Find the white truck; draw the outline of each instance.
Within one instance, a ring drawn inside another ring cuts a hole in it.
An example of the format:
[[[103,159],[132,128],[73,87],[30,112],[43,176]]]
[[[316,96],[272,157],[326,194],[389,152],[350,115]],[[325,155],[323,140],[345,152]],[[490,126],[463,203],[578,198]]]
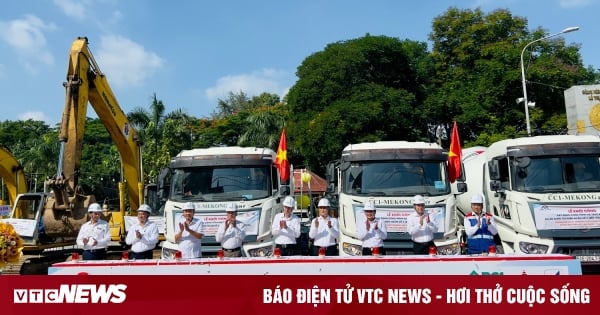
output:
[[[485,199],[485,209],[493,215],[497,224],[500,247],[505,253],[545,254],[556,253],[577,256],[584,265],[600,265],[600,137],[587,135],[552,135],[502,140],[487,147],[470,148],[463,150],[463,163],[469,192],[457,197],[457,208],[465,213],[470,212],[470,197],[473,192],[481,192]]]
[[[421,142],[392,141],[370,142],[345,146],[340,159],[329,164],[327,168],[327,178],[329,185],[329,197],[338,208],[340,229],[339,252],[341,256],[351,256],[362,255],[361,241],[357,237],[356,224],[364,218],[363,205],[366,200],[374,200],[377,209],[376,216],[386,221],[388,235],[384,245],[387,255],[413,254],[411,237],[407,232],[407,216],[414,212],[413,199],[416,194],[423,195],[426,201],[426,210],[437,224],[438,230],[435,234],[435,242],[438,248],[438,253],[452,255],[461,253],[460,242],[462,222],[455,210],[455,199],[449,183],[447,166],[448,152],[437,144]],[[465,185],[461,183],[458,189],[465,190]]]
[[[212,148],[184,150],[172,159],[169,168],[163,171],[159,184],[159,196],[167,196],[164,207],[166,223],[165,240],[162,244],[162,258],[172,258],[178,249],[174,236],[179,229],[178,225],[184,203],[193,202],[196,208],[195,216],[202,221],[204,233],[202,240],[202,255],[206,257],[215,255],[221,245],[215,241],[215,235],[219,225],[225,220],[225,208],[227,203],[236,202],[238,206],[237,219],[242,222],[246,235],[242,248],[242,255],[249,257],[272,256],[274,244],[271,232],[271,223],[275,214],[281,211],[283,198],[287,195],[293,193],[293,187],[280,182],[279,172],[274,165],[276,154],[273,150],[267,148],[245,147],[210,147]]]

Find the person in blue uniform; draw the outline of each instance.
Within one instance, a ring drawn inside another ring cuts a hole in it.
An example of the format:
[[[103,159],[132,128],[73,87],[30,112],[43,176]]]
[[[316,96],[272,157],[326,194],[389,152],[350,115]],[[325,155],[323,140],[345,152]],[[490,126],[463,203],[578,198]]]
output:
[[[464,225],[467,236],[468,254],[475,254],[488,253],[490,246],[495,246],[494,237],[497,233],[497,227],[491,214],[483,212],[483,202],[484,204],[483,196],[479,193],[474,193],[471,200],[471,206],[472,212],[466,215],[464,221]]]

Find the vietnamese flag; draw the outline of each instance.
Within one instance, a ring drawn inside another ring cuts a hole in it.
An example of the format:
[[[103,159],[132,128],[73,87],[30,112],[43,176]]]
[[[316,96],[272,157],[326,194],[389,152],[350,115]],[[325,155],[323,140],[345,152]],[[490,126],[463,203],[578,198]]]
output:
[[[451,183],[455,182],[458,177],[460,177],[461,171],[461,161],[462,151],[458,133],[457,122],[456,124],[456,120],[453,125],[452,133],[451,137],[450,148],[448,156],[448,169],[449,179]]]
[[[287,145],[286,138],[285,129],[283,129],[281,134],[279,146],[277,150],[275,164],[280,173],[280,177],[283,182],[287,182],[290,177],[290,166],[289,161],[287,158]]]

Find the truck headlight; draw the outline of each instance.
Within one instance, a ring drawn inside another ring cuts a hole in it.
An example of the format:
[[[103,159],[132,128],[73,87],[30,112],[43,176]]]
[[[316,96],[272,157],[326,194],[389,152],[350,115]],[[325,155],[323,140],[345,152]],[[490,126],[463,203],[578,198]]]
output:
[[[248,253],[249,257],[268,257],[272,256],[273,252],[273,247],[269,245],[270,246],[266,246],[252,249],[248,250]]]
[[[461,250],[459,244],[448,244],[450,245],[438,246],[437,245],[437,250],[438,254],[443,255],[456,255],[460,254]]]
[[[519,245],[521,252],[528,254],[543,254],[547,253],[548,249],[548,245],[544,245],[533,243],[524,242],[520,242]]]
[[[362,254],[362,246],[354,244],[348,243],[343,243],[342,246],[343,252],[348,255],[355,256],[361,256]]]

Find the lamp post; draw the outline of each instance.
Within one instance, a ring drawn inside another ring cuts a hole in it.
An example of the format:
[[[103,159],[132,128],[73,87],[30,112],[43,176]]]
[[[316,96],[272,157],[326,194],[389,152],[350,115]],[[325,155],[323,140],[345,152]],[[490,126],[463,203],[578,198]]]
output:
[[[531,129],[529,115],[529,107],[526,88],[525,70],[524,65],[523,56],[526,49],[531,45],[537,42],[545,40],[562,34],[571,32],[579,30],[579,27],[568,27],[560,32],[546,36],[530,42],[524,47],[521,53],[520,59],[521,67],[522,82],[523,94],[523,101],[524,105],[526,122],[527,130],[527,135],[531,137]]]

